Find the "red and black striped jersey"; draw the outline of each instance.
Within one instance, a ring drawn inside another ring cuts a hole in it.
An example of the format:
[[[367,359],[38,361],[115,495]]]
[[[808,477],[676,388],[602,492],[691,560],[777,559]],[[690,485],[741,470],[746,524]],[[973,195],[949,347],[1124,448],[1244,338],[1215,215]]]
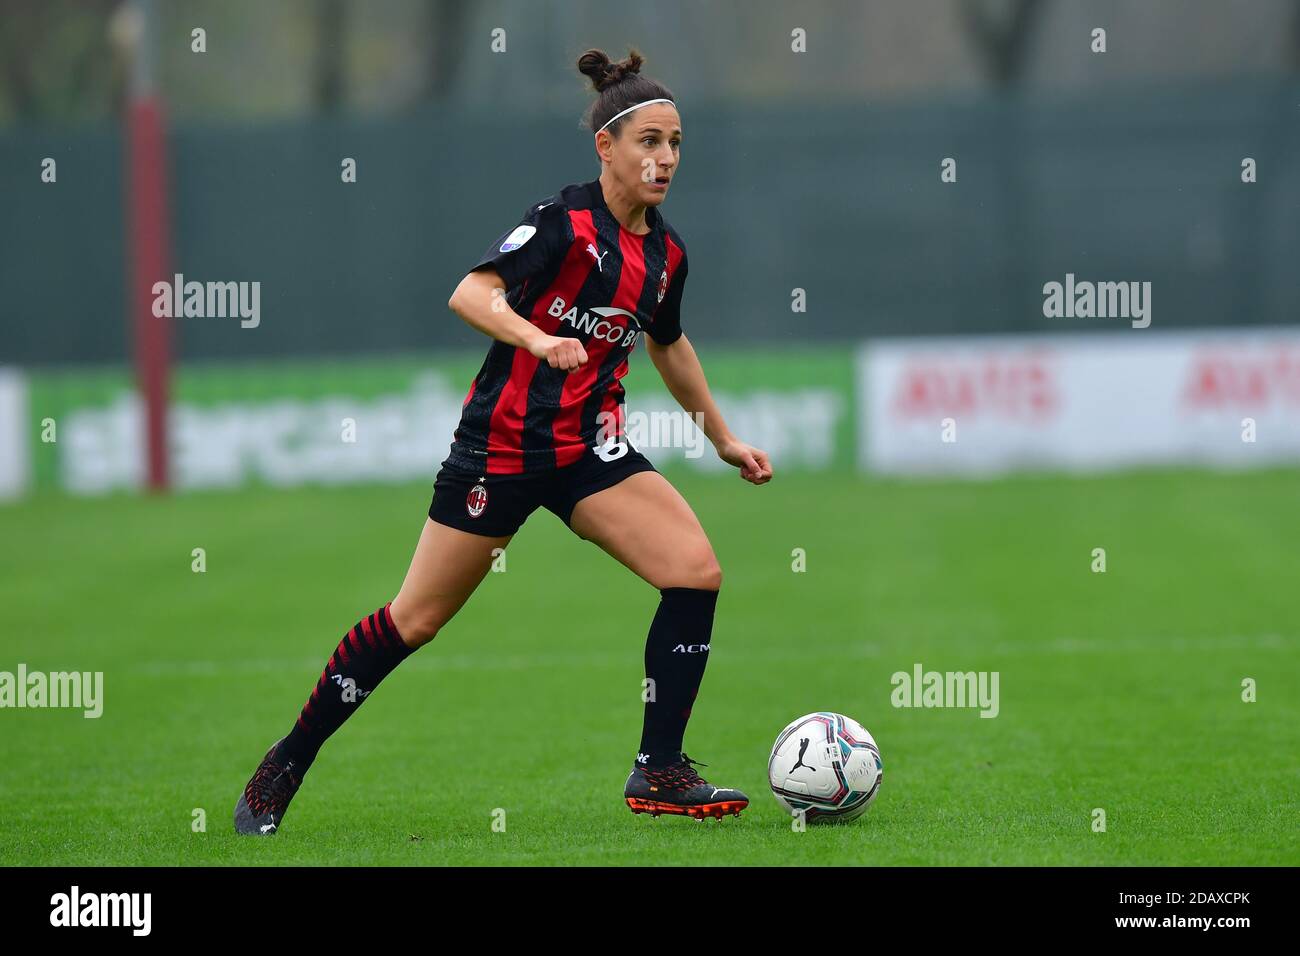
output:
[[[553,368],[524,349],[495,341],[467,394],[447,465],[485,473],[504,474],[542,471],[576,463],[585,451],[612,435],[622,435],[624,389],[619,380],[627,373],[629,357],[643,332],[665,346],[680,338],[680,303],[687,272],[686,250],[681,239],[654,207],[645,211],[649,233],[640,236],[623,228],[607,207],[598,181],[567,186],[554,196],[530,205],[520,224],[500,237],[473,268],[494,267],[505,283],[508,306],[548,334],[581,340],[589,360],[572,373]]]

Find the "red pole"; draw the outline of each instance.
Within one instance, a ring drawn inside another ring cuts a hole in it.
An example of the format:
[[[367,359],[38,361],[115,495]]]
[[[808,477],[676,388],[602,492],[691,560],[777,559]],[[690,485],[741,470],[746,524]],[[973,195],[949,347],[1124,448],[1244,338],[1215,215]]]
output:
[[[164,281],[171,285],[168,187],[163,112],[160,99],[154,92],[152,78],[153,37],[152,4],[142,3],[142,36],[135,52],[137,67],[126,118],[127,237],[129,314],[133,334],[137,386],[143,406],[148,488],[158,493],[167,490],[169,481],[167,429],[170,358],[171,319],[153,315],[154,283]]]

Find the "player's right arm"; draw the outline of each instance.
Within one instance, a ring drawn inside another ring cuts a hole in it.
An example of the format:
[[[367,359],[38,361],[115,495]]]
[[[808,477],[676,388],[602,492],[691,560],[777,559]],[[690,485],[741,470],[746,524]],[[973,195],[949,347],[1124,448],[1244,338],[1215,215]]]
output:
[[[459,284],[449,300],[449,307],[472,327],[508,345],[524,349],[553,368],[569,372],[586,363],[587,355],[581,343],[573,338],[548,335],[510,307],[506,294],[532,278],[554,273],[560,266],[574,239],[569,219],[558,197],[529,207],[519,225],[500,236],[488,249]]]
[[[505,282],[494,267],[486,266],[466,274],[448,301],[449,308],[472,327],[506,344],[524,349],[540,360],[545,360],[553,368],[571,372],[587,362],[587,354],[578,339],[548,335],[510,308],[507,303]]]

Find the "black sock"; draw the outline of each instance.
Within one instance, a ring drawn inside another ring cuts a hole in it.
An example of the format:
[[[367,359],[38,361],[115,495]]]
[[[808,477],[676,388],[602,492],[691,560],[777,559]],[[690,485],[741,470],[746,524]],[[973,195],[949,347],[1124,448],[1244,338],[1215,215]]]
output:
[[[303,708],[293,728],[277,750],[276,759],[282,762],[295,761],[295,771],[300,778],[311,765],[324,742],[347,720],[386,676],[414,650],[402,641],[389,611],[389,604],[360,621],[347,633],[327,663],[315,688]]]
[[[668,588],[661,591],[662,598],[650,629],[645,648],[646,677],[652,680],[653,698],[645,702],[643,732],[637,764],[644,767],[659,768],[680,759],[684,733],[707,663],[714,614],[718,592],[688,588]]]

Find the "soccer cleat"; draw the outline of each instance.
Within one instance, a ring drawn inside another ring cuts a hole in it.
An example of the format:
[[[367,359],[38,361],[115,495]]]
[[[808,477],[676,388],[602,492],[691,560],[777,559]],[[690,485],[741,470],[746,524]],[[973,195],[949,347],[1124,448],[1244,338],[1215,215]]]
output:
[[[701,821],[710,816],[720,820],[726,814],[739,815],[748,805],[748,798],[739,790],[715,787],[700,777],[692,765],[707,766],[694,761],[682,752],[681,760],[659,769],[650,769],[639,766],[634,767],[625,786],[625,800],[633,813],[649,813],[656,817],[662,813],[690,816]]]
[[[301,784],[302,778],[293,772],[293,761],[281,765],[273,759],[281,739],[272,746],[247,784],[236,805],[234,815],[235,828],[238,834],[266,836],[274,835],[282,821],[288,806]]]

